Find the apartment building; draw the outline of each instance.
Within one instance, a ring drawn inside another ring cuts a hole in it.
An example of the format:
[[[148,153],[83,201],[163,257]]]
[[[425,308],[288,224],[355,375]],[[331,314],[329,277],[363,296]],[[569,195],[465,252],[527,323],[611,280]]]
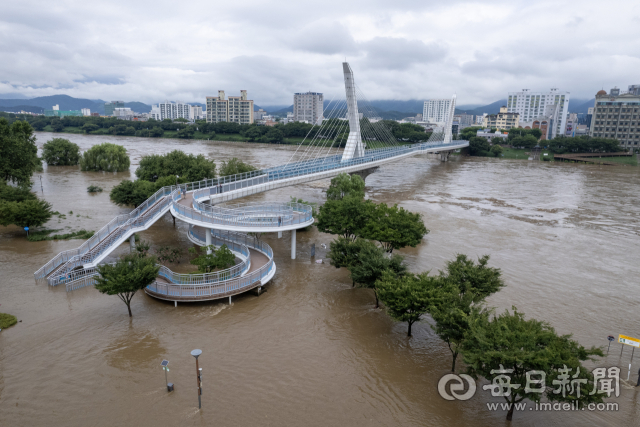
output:
[[[424,102],[423,113],[423,121],[428,122],[433,122],[443,124],[447,122],[452,99],[432,99]]]
[[[305,122],[316,125],[321,125],[323,118],[323,93],[307,92],[305,93],[295,93],[294,96],[293,112],[294,116],[294,121]]]
[[[619,140],[621,145],[625,148],[634,150],[639,148],[640,136],[640,94],[635,93],[635,88],[630,86],[630,92],[621,92],[616,88],[612,89],[609,94],[603,90],[597,92],[591,121],[589,136],[596,137],[613,138]]]
[[[501,106],[499,114],[493,114],[485,116],[483,120],[483,128],[493,129],[492,128],[503,130],[508,130],[512,128],[517,128],[519,125],[519,113],[508,112],[507,106]]]
[[[520,122],[531,122],[535,120],[548,119],[550,110],[548,107],[557,105],[557,117],[550,129],[550,139],[556,136],[564,134],[566,126],[566,118],[569,106],[570,92],[562,92],[555,88],[551,88],[549,92],[533,92],[528,89],[524,89],[519,92],[508,92],[507,111],[513,113],[519,113]],[[554,111],[553,115],[556,115]]]
[[[231,122],[241,124],[251,124],[254,120],[254,104],[253,100],[248,100],[247,94],[247,90],[241,90],[241,96],[229,96],[227,100],[224,90],[218,90],[218,97],[206,97],[206,116],[207,122],[213,123],[222,122]]]
[[[165,101],[164,103],[160,103],[152,107],[149,117],[159,121],[166,119],[170,119],[173,120],[179,118],[183,118],[189,120],[191,117],[191,106],[180,101],[175,102]]]

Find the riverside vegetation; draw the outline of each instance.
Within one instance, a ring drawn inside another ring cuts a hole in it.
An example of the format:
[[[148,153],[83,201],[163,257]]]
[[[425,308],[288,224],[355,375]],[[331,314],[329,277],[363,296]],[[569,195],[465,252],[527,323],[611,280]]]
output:
[[[413,324],[426,319],[436,335],[446,343],[452,354],[451,372],[455,372],[458,355],[462,355],[466,367],[465,372],[475,378],[483,377],[491,381],[500,365],[513,370],[512,383],[525,384],[527,371],[534,370],[544,372],[540,394],[523,387],[505,397],[508,406],[507,421],[512,419],[516,402],[528,399],[538,403],[542,397],[552,401],[570,402],[581,407],[589,403],[602,402],[602,394],[588,395],[595,384],[592,376],[581,363],[603,355],[601,349],[583,347],[568,335],[558,335],[548,323],[527,318],[514,307],[512,311],[497,315],[486,304],[486,298],[505,287],[500,269],[489,266],[489,256],[485,255],[474,261],[462,253],[446,263],[445,269],[433,275],[430,271],[415,274],[409,272],[402,256],[390,253],[389,249],[417,245],[427,232],[420,217],[405,214],[403,221],[376,218],[376,212],[384,212],[386,217],[399,217],[398,211],[377,210],[372,202],[364,200],[364,183],[359,176],[341,175],[333,179],[327,193],[327,202],[321,207],[318,222],[319,230],[339,235],[330,245],[329,257],[332,266],[349,269],[353,284],[372,290],[376,300],[376,308],[381,301],[387,314],[394,320],[407,323],[407,336],[411,337]],[[566,367],[575,369],[580,380],[580,393],[576,396],[554,393],[554,381]],[[410,235],[411,239],[389,237],[392,233],[401,236]]]

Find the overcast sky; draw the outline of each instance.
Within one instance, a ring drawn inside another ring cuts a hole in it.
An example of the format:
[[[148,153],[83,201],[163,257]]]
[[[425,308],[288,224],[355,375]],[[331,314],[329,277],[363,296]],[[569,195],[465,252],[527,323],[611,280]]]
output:
[[[640,0],[524,1],[464,1],[346,0],[287,1],[133,1],[110,2],[61,0],[49,1],[22,0],[2,2],[0,17],[0,93],[19,93],[29,97],[59,94],[94,99],[154,102],[164,99],[201,102],[221,89],[234,96],[245,88],[258,105],[292,104],[292,93],[311,90],[325,93],[325,99],[344,94],[341,62],[346,58],[354,70],[356,82],[369,99],[425,99],[458,94],[458,104],[485,104],[505,97],[508,92],[523,89],[546,90],[553,86],[571,92],[572,98],[592,98],[598,89],[640,83]]]

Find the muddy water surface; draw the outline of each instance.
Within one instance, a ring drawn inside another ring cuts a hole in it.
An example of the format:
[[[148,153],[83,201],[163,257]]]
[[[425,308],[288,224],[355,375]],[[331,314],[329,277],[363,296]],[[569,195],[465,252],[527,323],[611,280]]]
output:
[[[505,425],[503,412],[489,412],[485,404],[493,399],[482,389],[468,402],[446,402],[437,394],[436,382],[450,368],[450,351],[433,333],[427,322],[414,326],[414,338],[405,337],[405,325],[393,323],[382,311],[374,310],[371,292],[352,288],[346,271],[313,262],[309,255],[311,243],[317,244],[316,259],[322,258],[332,237],[313,230],[298,233],[298,259],[291,261],[289,236],[266,235],[262,238],[274,248],[278,273],[263,295],[248,294],[235,298],[232,305],[220,302],[173,305],[139,294],[134,299],[130,321],[123,303],[89,288],[68,293],[63,289],[34,284],[33,272],[59,252],[80,245],[80,240],[28,243],[20,229],[0,228],[0,311],[15,314],[23,322],[0,333],[0,426],[222,425],[325,426],[428,426]],[[560,333],[572,333],[583,345],[606,345],[606,336],[620,333],[640,337],[640,291],[638,287],[640,243],[640,169],[485,159],[458,159],[445,164],[422,156],[385,166],[367,179],[367,197],[379,202],[396,203],[423,214],[430,233],[419,247],[402,250],[414,271],[437,270],[458,253],[491,255],[491,263],[503,269],[507,287],[488,301],[501,311],[514,305],[530,316],[549,321]],[[114,174],[80,172],[76,167],[45,168],[33,187],[67,217],[46,225],[66,232],[82,228],[97,230],[116,215],[130,211],[110,203],[107,193],[123,179],[132,179],[141,155],[168,152],[176,148],[220,161],[235,157],[264,168],[287,162],[293,148],[252,144],[188,142],[178,140],[65,135],[84,150],[105,140],[125,145],[132,159],[131,171]],[[513,426],[635,425],[639,416],[638,391],[623,385],[618,412],[517,412]],[[153,245],[179,245],[187,249],[186,224],[173,224],[168,214],[141,236]],[[312,202],[322,201],[327,182],[317,182],[256,195],[249,200],[288,200],[291,195]],[[202,348],[203,410],[197,411],[195,365],[190,350]],[[626,367],[630,356],[615,343],[609,356],[598,365]],[[169,380],[176,385],[175,393],[166,393],[160,360],[169,359]],[[88,185],[100,185],[105,191],[92,196],[85,191]],[[39,145],[54,135],[38,133]],[[127,252],[126,244],[114,255]]]

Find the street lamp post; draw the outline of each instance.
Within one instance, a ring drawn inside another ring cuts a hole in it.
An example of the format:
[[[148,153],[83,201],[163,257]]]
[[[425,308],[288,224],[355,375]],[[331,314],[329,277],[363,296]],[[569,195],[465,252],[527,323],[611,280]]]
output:
[[[199,368],[198,361],[198,357],[202,354],[202,350],[198,349],[191,350],[191,354],[196,360],[197,381],[198,393],[199,409],[201,409],[201,396],[202,392],[201,375],[201,368]]]

